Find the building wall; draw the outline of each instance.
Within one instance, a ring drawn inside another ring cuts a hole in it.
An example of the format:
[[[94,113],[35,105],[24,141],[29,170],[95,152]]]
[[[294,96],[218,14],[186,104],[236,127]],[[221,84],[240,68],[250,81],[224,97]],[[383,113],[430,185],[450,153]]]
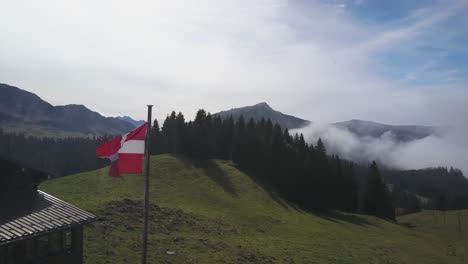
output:
[[[20,241],[4,246],[0,246],[0,264],[66,264],[83,264],[83,226],[78,226],[71,228],[71,236],[67,235],[69,230],[56,231],[48,234]]]

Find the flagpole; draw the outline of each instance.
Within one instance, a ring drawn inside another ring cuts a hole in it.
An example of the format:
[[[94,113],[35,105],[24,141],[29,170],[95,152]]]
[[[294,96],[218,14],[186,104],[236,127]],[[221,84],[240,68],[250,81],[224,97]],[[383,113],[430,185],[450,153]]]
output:
[[[149,205],[149,198],[150,164],[150,152],[149,154],[150,139],[152,112],[152,105],[147,105],[148,109],[147,126],[145,147],[146,159],[145,181],[144,194],[144,224],[142,250],[142,264],[147,264],[147,243],[148,227]]]

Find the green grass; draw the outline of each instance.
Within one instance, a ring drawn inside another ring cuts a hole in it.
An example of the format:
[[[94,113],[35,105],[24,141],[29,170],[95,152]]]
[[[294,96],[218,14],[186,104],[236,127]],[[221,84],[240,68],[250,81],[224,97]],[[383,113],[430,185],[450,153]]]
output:
[[[151,158],[151,186],[150,199],[152,204],[149,240],[149,263],[462,263],[467,252],[457,248],[466,245],[466,236],[456,237],[460,242],[451,235],[441,238],[437,231],[441,233],[454,220],[448,216],[446,225],[431,227],[430,211],[401,218],[408,225],[416,225],[414,229],[368,216],[338,213],[325,215],[307,213],[293,208],[277,197],[264,190],[230,162],[219,160],[200,162],[177,156],[159,155]],[[142,214],[141,201],[143,197],[144,179],[141,175],[130,175],[117,179],[107,176],[107,168],[57,179],[41,184],[40,189],[96,214],[99,219],[85,228],[85,263],[138,263],[140,259],[140,248],[142,228]],[[455,255],[447,248],[454,243],[457,251]],[[468,230],[468,218],[462,219]],[[166,251],[174,251],[175,255],[168,255]]]
[[[443,212],[439,211],[431,211],[427,210],[417,214],[411,214],[399,218],[400,223],[404,225],[410,225],[415,230],[424,233],[430,234],[436,237],[438,241],[442,242],[442,249],[446,254],[458,259],[459,262],[464,263],[468,263],[468,210]]]

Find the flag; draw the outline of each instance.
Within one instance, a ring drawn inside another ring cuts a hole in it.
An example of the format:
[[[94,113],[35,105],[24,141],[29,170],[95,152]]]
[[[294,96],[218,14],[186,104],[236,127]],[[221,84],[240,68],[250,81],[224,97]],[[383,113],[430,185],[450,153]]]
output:
[[[143,163],[145,148],[145,139],[147,127],[147,122],[129,133],[110,140],[100,145],[96,150],[97,157],[106,158],[110,160],[111,164],[109,172],[109,176],[114,177],[120,177],[120,174],[143,174]]]

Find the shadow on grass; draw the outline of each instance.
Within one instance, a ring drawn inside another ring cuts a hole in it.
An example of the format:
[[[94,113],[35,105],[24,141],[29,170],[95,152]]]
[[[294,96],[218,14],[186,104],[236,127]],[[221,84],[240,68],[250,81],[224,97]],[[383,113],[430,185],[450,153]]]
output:
[[[219,186],[226,192],[234,196],[238,197],[238,192],[226,172],[220,168],[218,164],[214,160],[204,159],[188,159],[182,156],[178,155],[174,155],[174,157],[181,161],[186,167],[193,166],[204,171],[207,176],[215,183]]]
[[[269,184],[262,176],[258,174],[240,167],[235,164],[232,165],[243,172],[259,186],[263,190],[269,195],[271,199],[284,208],[288,210],[293,210],[300,213],[311,214],[326,220],[341,224],[345,222],[363,226],[366,225],[374,225],[369,222],[362,216],[354,214],[330,210],[313,210],[302,207],[284,197]],[[225,171],[221,169],[217,163],[213,160],[205,159],[198,160],[189,158],[179,155],[172,155],[180,161],[187,167],[193,166],[199,169],[202,169],[211,180],[222,188],[226,192],[237,197],[238,193],[234,185]]]
[[[272,185],[266,181],[262,175],[246,169],[241,167],[236,164],[233,164],[237,169],[241,171],[245,174],[252,180],[264,191],[269,195],[269,197],[279,205],[286,209],[300,212],[304,212],[304,210],[302,209],[296,204],[287,200],[287,198],[283,197],[275,188],[271,186]]]
[[[273,200],[283,207],[289,210],[293,210],[300,213],[310,214],[321,218],[330,221],[341,224],[343,222],[345,222],[363,226],[366,225],[374,225],[367,221],[364,217],[360,215],[342,212],[331,210],[316,210],[302,207],[284,197],[277,191],[264,179],[265,177],[260,174],[245,169],[239,168],[237,165],[236,167],[250,177],[253,181],[265,191],[270,197]]]
[[[369,225],[374,225],[366,220],[363,216],[354,214],[340,212],[338,211],[309,211],[309,213],[312,213],[317,216],[323,219],[333,222],[338,223],[345,222],[353,224],[362,226]]]

